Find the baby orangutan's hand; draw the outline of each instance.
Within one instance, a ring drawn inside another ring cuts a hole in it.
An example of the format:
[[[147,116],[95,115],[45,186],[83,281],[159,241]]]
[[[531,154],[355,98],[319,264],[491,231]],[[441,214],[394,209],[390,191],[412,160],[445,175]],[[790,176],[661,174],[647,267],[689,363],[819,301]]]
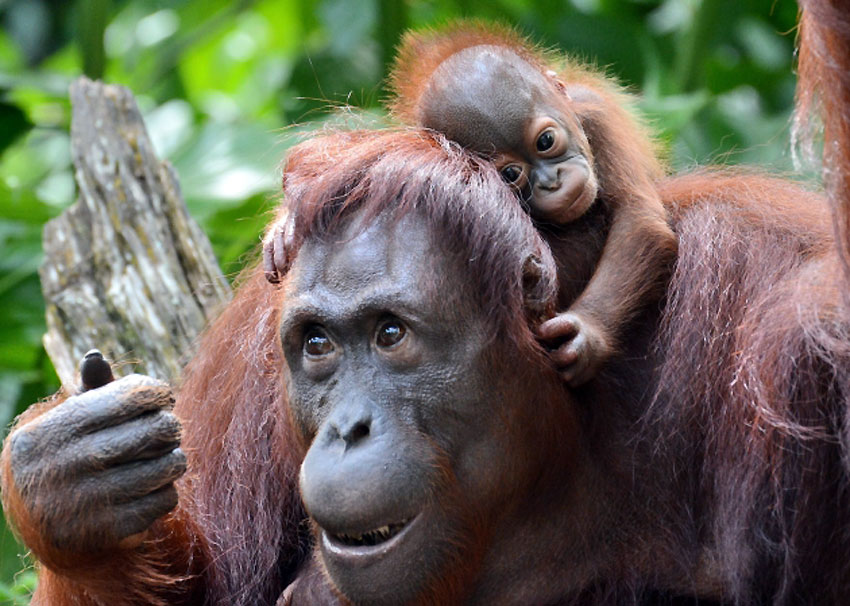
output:
[[[613,354],[613,346],[606,330],[588,315],[568,311],[559,314],[542,323],[538,329],[538,337],[551,347],[551,357],[556,364],[563,379],[572,387],[578,387],[594,377],[601,366]]]
[[[288,270],[293,258],[292,251],[294,238],[293,231],[294,224],[287,216],[276,221],[271,227],[263,240],[263,267],[266,279],[271,283],[275,284],[279,283]]]

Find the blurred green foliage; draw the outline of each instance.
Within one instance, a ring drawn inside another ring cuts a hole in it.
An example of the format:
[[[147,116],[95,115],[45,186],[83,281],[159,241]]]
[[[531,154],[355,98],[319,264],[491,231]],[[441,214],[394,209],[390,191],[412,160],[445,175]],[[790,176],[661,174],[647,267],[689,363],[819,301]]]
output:
[[[401,33],[407,28],[436,25],[460,16],[489,18],[518,26],[539,42],[591,60],[642,95],[641,106],[663,141],[675,169],[711,162],[752,162],[779,171],[790,169],[787,135],[794,85],[792,63],[797,6],[792,0],[183,0],[0,0],[0,313],[0,429],[31,402],[56,390],[58,382],[40,343],[45,319],[37,274],[42,224],[73,202],[76,193],[70,157],[68,84],[81,73],[130,87],[137,96],[158,152],[176,166],[190,210],[208,232],[224,270],[232,276],[256,250],[260,233],[274,204],[280,158],[302,130],[316,128],[334,108],[349,104],[381,119],[382,82]],[[0,530],[0,603],[25,603],[35,578],[24,567],[23,551],[6,530]]]

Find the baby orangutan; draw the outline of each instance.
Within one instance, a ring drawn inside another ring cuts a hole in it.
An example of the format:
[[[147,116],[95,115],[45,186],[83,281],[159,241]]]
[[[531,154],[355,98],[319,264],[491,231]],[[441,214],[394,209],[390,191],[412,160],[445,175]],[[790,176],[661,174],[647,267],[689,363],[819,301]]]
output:
[[[533,216],[556,256],[562,288],[560,300],[567,309],[539,325],[538,336],[553,348],[552,357],[566,382],[576,387],[591,379],[615,351],[623,328],[642,306],[659,300],[677,246],[654,183],[664,174],[656,158],[651,140],[627,110],[628,100],[609,79],[584,68],[570,64],[555,72],[556,59],[539,52],[510,30],[476,24],[462,23],[444,31],[408,34],[402,43],[391,80],[396,95],[389,109],[403,123],[429,128],[491,160]],[[589,276],[576,275],[576,244],[564,246],[564,241],[577,239],[573,224],[597,204],[605,218],[579,227],[595,231],[580,238],[602,249],[579,253],[594,260],[595,268]],[[286,267],[285,219],[271,228],[264,245],[264,261],[268,278],[273,282]],[[584,285],[583,291],[570,290],[578,280]]]
[[[558,60],[538,51],[511,31],[475,23],[462,24],[441,32],[410,34],[403,41],[392,77],[396,97],[390,109],[403,122],[436,130],[463,146],[492,159],[505,181],[513,186],[548,240],[561,270],[577,262],[574,249],[558,246],[558,241],[571,237],[563,227],[583,217],[595,205],[605,205],[607,232],[597,234],[604,244],[594,271],[578,297],[562,293],[562,301],[569,309],[544,322],[537,331],[542,340],[558,347],[551,353],[565,380],[575,387],[592,378],[603,363],[615,352],[623,327],[643,305],[659,300],[677,246],[654,183],[664,174],[656,159],[651,140],[625,108],[629,102],[612,81],[585,68],[569,64],[556,71]]]

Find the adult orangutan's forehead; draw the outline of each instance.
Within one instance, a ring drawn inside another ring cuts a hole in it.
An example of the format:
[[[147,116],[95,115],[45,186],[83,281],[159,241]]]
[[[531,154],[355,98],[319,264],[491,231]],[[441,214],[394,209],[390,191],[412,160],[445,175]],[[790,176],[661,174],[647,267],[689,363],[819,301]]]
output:
[[[361,298],[365,296],[405,298],[404,294],[435,290],[438,282],[434,277],[443,273],[441,256],[432,253],[432,238],[426,221],[415,212],[396,219],[381,215],[364,228],[357,216],[343,223],[337,232],[306,240],[298,253],[287,283],[287,302],[308,296],[320,299],[327,297],[346,299]]]
[[[429,131],[373,131],[349,136],[341,134],[317,138],[296,148],[285,172],[285,193],[296,218],[295,240],[300,248],[294,256],[294,265],[286,279],[286,306],[296,295],[314,287],[325,286],[346,275],[345,287],[351,289],[368,279],[378,266],[395,269],[400,263],[414,264],[406,277],[417,276],[409,288],[439,292],[436,282],[446,282],[445,276],[463,276],[438,293],[438,305],[449,314],[454,292],[462,287],[468,303],[485,310],[494,331],[523,333],[527,330],[523,271],[530,256],[543,261],[542,290],[547,301],[555,298],[557,290],[555,266],[548,249],[528,216],[493,166]],[[360,229],[347,222],[360,216],[381,219],[399,226],[390,240],[375,223]],[[336,244],[349,243],[351,250],[335,251]],[[357,260],[356,266],[341,263],[350,257]],[[311,262],[301,263],[309,254]]]

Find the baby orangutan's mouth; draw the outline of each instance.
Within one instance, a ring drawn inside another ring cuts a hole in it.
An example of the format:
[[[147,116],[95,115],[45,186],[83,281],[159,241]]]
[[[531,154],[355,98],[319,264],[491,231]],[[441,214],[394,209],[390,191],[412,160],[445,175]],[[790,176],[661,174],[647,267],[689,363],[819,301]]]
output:
[[[373,530],[360,533],[344,533],[332,534],[331,538],[335,541],[343,545],[351,547],[374,546],[388,541],[394,537],[406,527],[410,519],[401,522],[382,526]]]

